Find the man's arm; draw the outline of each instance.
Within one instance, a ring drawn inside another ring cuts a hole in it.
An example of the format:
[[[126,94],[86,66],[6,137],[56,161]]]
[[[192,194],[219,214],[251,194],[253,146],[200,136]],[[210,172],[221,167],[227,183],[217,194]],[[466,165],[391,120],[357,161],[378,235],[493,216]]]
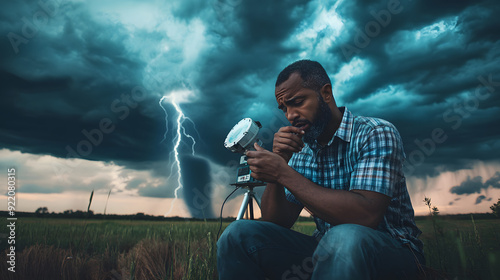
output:
[[[319,186],[315,184],[294,170],[279,156],[256,145],[257,151],[247,153],[249,166],[251,166],[252,174],[256,179],[268,182],[272,182],[270,187],[277,187],[284,184],[294,195],[301,202],[317,217],[333,225],[339,224],[350,223],[358,224],[374,228],[378,226],[384,215],[391,198],[382,194],[370,191],[356,190],[351,191],[330,189]],[[286,200],[283,188],[280,187],[282,197]]]
[[[349,191],[324,188],[313,183],[292,169],[287,168],[279,182],[287,187],[294,195],[301,202],[317,217],[333,225],[349,223],[362,225],[367,227],[376,228],[382,219],[390,202],[391,198],[383,194],[371,191],[359,190],[353,190]]]
[[[345,223],[353,223],[376,228],[382,219],[391,200],[392,188],[401,178],[400,169],[402,165],[403,156],[401,140],[397,131],[393,128],[385,126],[373,130],[368,138],[359,154],[359,159],[351,176],[351,191],[343,190],[329,189],[315,184],[291,168],[283,158],[256,145],[257,151],[246,153],[249,158],[248,162],[252,171],[252,176],[257,179],[286,186],[289,191],[306,207],[317,217],[333,225]]]
[[[261,210],[263,220],[275,223],[284,227],[291,228],[297,219],[303,207],[287,200],[283,186],[278,184],[268,183],[262,197]],[[283,127],[274,135],[273,146],[273,152],[285,160],[286,164],[289,161],[293,153],[300,151],[304,145],[301,139],[305,132],[293,126],[289,126],[287,127]]]
[[[262,220],[272,222],[279,225],[289,228],[291,228],[297,219],[302,209],[302,207],[294,203],[290,202],[286,199],[285,192],[283,186],[272,183],[268,183],[266,188],[262,196],[261,210],[262,216]]]

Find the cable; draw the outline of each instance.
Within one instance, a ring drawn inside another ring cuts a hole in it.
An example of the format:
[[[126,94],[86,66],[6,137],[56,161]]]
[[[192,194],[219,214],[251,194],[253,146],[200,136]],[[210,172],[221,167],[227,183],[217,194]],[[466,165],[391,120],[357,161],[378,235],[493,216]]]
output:
[[[217,234],[217,238],[216,240],[220,239],[219,238],[220,232],[221,234],[222,224],[222,217],[223,209],[224,205],[228,199],[234,192],[240,188],[241,187],[236,186],[236,188],[227,196],[223,202],[222,207],[221,205],[220,218],[220,226]]]

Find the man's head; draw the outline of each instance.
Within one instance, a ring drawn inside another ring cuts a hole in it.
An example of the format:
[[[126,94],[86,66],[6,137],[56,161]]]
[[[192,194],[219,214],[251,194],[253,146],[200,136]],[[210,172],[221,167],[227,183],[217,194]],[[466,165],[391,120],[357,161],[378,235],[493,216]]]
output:
[[[330,125],[333,117],[332,110],[337,109],[332,93],[330,80],[325,70],[318,62],[307,60],[300,60],[286,67],[278,76],[276,83],[275,93],[279,108],[283,110],[287,118],[292,125],[303,129],[306,133],[303,138],[304,142],[310,143],[317,139],[331,137],[330,133],[325,133],[325,128]]]
[[[275,87],[277,87],[287,80],[292,73],[298,73],[303,81],[302,86],[313,90],[319,92],[323,86],[327,84],[332,84],[326,72],[319,62],[308,60],[299,60],[289,65],[280,72],[277,79]]]

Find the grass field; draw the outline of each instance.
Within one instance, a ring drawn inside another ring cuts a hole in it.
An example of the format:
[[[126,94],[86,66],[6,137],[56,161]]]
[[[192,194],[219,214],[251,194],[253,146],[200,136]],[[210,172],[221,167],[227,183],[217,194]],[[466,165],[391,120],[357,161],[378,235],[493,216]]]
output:
[[[108,220],[51,219],[45,218],[23,218],[18,220],[16,232],[16,273],[7,271],[7,246],[5,242],[0,243],[0,248],[4,253],[0,257],[1,268],[0,279],[117,279],[217,279],[215,242],[219,225],[217,221],[199,222],[188,221],[170,222]],[[428,266],[438,270],[443,275],[442,279],[500,279],[500,219],[475,219],[459,220],[442,218],[433,219],[421,219],[416,222],[423,232],[421,238],[425,244],[425,252]],[[316,227],[310,220],[296,223],[294,229],[309,235]]]

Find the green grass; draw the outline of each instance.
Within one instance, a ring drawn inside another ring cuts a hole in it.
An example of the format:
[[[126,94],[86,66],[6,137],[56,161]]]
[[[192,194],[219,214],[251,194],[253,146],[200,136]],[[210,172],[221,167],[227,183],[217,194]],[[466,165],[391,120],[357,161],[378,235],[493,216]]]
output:
[[[220,224],[213,222],[167,222],[107,220],[92,220],[23,218],[18,220],[16,232],[17,274],[7,273],[6,254],[0,256],[1,266],[0,279],[30,279],[27,275],[35,274],[40,279],[187,279],[212,279],[216,278],[215,249],[215,236]],[[71,265],[70,269],[81,275],[65,275],[64,265]],[[159,263],[154,259],[148,259],[151,254],[157,252],[159,258],[164,258],[164,263]],[[55,260],[60,263],[53,267],[42,264]],[[90,273],[88,265],[93,263],[100,266]],[[34,245],[39,252],[38,256],[32,249]],[[6,249],[6,243],[2,243],[1,251]],[[50,252],[54,257],[47,256]],[[140,270],[151,270],[145,272]]]
[[[217,279],[215,238],[220,224],[214,221],[204,222],[182,221],[177,222],[145,221],[58,219],[36,218],[20,218],[17,223],[16,236],[16,274],[7,272],[6,252],[0,256],[0,279],[195,279]],[[453,220],[444,218],[424,219],[416,221],[423,233],[421,237],[425,244],[425,252],[428,265],[446,274],[449,279],[491,279],[500,274],[500,220]],[[315,226],[312,221],[302,221],[293,226],[295,230],[308,234],[314,232]],[[0,248],[4,252],[7,244],[2,242]]]
[[[500,273],[500,219],[493,219],[477,220],[472,218],[468,220],[456,220],[438,217],[434,217],[434,222],[430,218],[422,221],[418,221],[417,224],[422,231],[421,239],[424,243],[424,249],[428,266],[432,267],[446,273],[450,279],[499,279]]]
[[[190,237],[203,235],[218,230],[218,224],[214,223],[194,222],[189,221],[177,222],[105,220],[54,219],[34,218],[23,218],[18,220],[17,236],[18,246],[21,250],[26,247],[37,243],[51,245],[62,248],[88,251],[90,253],[103,253],[106,247],[112,246],[120,251],[125,251],[130,249],[142,239],[157,239],[168,242],[176,241],[179,242],[186,242]],[[84,225],[87,224],[87,228],[84,233]]]

